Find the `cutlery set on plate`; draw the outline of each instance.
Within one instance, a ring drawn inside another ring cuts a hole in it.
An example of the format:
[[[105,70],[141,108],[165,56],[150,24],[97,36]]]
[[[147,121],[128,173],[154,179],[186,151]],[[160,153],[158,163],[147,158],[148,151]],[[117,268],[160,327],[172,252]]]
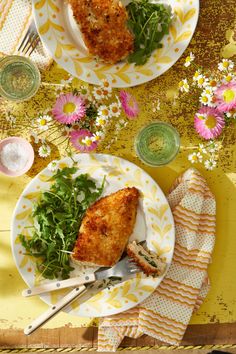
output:
[[[47,311],[42,314],[37,318],[29,325],[25,328],[24,332],[27,336],[32,333],[44,324],[53,317],[59,312],[75,300],[85,292],[87,288],[85,284],[93,283],[98,280],[101,280],[113,277],[120,278],[121,281],[128,277],[130,278],[137,273],[143,271],[127,256],[121,260],[114,266],[110,268],[101,268],[94,272],[90,274],[64,280],[49,283],[40,285],[41,286],[25,289],[22,293],[23,297],[28,297],[42,294],[48,292],[57,290],[65,288],[69,288],[73,287],[75,289],[72,290],[55,304],[50,307]]]

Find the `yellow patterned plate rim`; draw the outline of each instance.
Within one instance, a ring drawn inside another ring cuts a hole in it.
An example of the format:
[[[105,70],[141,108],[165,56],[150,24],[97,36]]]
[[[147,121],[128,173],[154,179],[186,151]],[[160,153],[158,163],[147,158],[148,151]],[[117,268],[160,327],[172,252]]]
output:
[[[157,184],[144,170],[132,163],[126,160],[115,156],[103,154],[79,154],[72,157],[76,161],[79,169],[79,173],[87,173],[99,183],[105,174],[107,180],[104,191],[105,195],[127,186],[135,186],[140,189],[142,196],[140,199],[135,229],[131,239],[143,239],[143,235],[145,235],[148,247],[164,257],[169,268],[173,255],[175,239],[175,231],[173,217],[168,203],[163,193]],[[85,295],[69,307],[68,312],[83,317],[99,317],[113,315],[129,309],[135,306],[146,299],[156,288],[160,283],[164,276],[153,278],[138,274],[135,278],[124,281],[124,282],[103,290],[102,291],[95,287],[87,291]],[[23,227],[32,225],[31,213],[33,204],[36,200],[41,190],[49,189],[50,183],[46,181],[53,174],[46,168],[30,181],[22,193],[17,203],[12,217],[11,234],[11,241],[12,251],[18,271],[28,286],[31,287],[38,284],[35,262],[31,257],[24,255],[24,250],[19,241],[19,235],[22,231],[26,236],[30,236],[30,229]],[[61,290],[40,296],[42,300],[49,304],[54,303],[67,293],[69,289]],[[89,269],[76,268],[71,275],[72,276],[89,273]],[[69,166],[73,163],[69,157],[60,160],[60,167]]]
[[[33,12],[37,28],[42,41],[50,53],[54,60],[68,72],[86,82],[93,84],[100,84],[102,79],[106,79],[110,81],[113,87],[124,87],[135,86],[149,81],[159,76],[173,66],[183,53],[187,47],[194,33],[197,24],[199,13],[199,0],[162,0],[160,1],[171,5],[175,14],[174,19],[170,28],[170,33],[163,38],[163,48],[154,51],[148,62],[142,66],[136,66],[123,61],[115,65],[109,65],[97,62],[89,55],[79,32],[68,4],[63,0],[32,0],[33,4]]]

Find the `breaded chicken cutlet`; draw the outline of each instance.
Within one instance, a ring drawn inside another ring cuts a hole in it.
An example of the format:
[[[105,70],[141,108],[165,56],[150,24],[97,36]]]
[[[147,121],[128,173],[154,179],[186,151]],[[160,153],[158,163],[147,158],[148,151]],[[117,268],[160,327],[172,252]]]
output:
[[[86,212],[81,224],[77,240],[73,250],[72,259],[76,263],[81,265],[100,266],[105,266],[109,267],[114,265],[120,258],[128,242],[129,238],[132,233],[135,224],[139,195],[139,191],[134,187],[130,188],[128,187],[102,198],[89,207]]]
[[[85,44],[88,49],[90,54],[98,58],[107,63],[114,64],[125,58],[128,54],[132,52],[134,47],[134,39],[133,34],[128,30],[127,23],[128,16],[125,8],[119,0],[67,0],[71,6],[74,17],[80,28]]]

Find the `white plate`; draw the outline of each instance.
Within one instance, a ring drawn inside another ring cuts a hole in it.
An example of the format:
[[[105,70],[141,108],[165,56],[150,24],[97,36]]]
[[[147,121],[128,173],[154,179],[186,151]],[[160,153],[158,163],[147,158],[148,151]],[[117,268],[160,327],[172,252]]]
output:
[[[107,65],[95,61],[88,53],[83,41],[77,25],[73,17],[71,9],[65,0],[32,0],[33,4],[33,12],[38,31],[42,41],[56,62],[62,66],[68,72],[84,81],[94,84],[100,84],[102,79],[106,78],[110,81],[114,87],[126,87],[133,86],[147,82],[159,76],[170,68],[179,58],[187,47],[195,31],[199,13],[199,0],[161,0],[160,3],[166,3],[171,5],[176,15],[170,28],[170,33],[162,39],[163,48],[153,52],[149,61],[144,66],[136,66],[123,61],[115,65]]]
[[[103,196],[128,186],[135,186],[141,191],[142,195],[140,199],[134,232],[130,239],[146,239],[148,247],[166,259],[168,266],[170,265],[174,250],[175,236],[174,223],[171,211],[167,201],[163,193],[154,180],[145,172],[140,168],[126,160],[114,156],[102,154],[78,154],[73,157],[77,163],[79,169],[78,173],[88,173],[100,185],[105,174],[106,180]],[[127,280],[120,284],[101,290],[94,287],[86,292],[86,294],[77,301],[72,304],[68,311],[78,316],[87,317],[98,317],[116,314],[129,309],[135,306],[147,298],[161,282],[164,276],[154,278],[139,274],[135,278]],[[33,203],[36,202],[41,190],[46,190],[50,188],[50,182],[45,182],[53,174],[46,168],[35,177],[28,185],[23,192],[18,201],[13,215],[11,231],[11,237],[12,251],[15,259],[16,265],[22,277],[29,287],[31,287],[39,284],[38,277],[36,274],[35,261],[32,257],[24,255],[24,249],[19,240],[19,234],[23,232],[26,236],[30,236],[30,228],[24,228],[27,226],[32,226],[33,222],[31,215]],[[49,304],[53,304],[61,297],[67,293],[68,289],[56,291],[41,296],[42,300]],[[76,266],[75,270],[71,274],[71,276],[88,273],[92,270],[89,267],[83,268]],[[71,166],[72,162],[70,158],[61,159],[60,167],[66,166]]]

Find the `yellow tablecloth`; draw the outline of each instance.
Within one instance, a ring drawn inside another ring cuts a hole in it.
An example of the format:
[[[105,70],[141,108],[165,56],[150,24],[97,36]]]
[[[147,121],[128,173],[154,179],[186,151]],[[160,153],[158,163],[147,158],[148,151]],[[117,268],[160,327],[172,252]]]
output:
[[[141,111],[139,118],[130,122],[126,128],[121,132],[117,141],[109,149],[102,152],[116,155],[127,159],[137,164],[145,170],[155,179],[165,193],[178,174],[190,167],[187,157],[190,147],[199,142],[198,138],[193,127],[193,116],[198,106],[197,99],[186,96],[180,99],[176,98],[178,81],[186,76],[183,66],[183,58],[166,73],[159,78],[141,86],[129,90],[138,100]],[[217,233],[216,244],[209,272],[212,287],[204,303],[196,314],[192,318],[191,323],[236,322],[236,304],[235,300],[236,288],[235,275],[236,239],[235,235],[236,225],[235,211],[236,207],[236,151],[235,146],[236,130],[232,129],[227,131],[224,141],[224,148],[221,154],[219,167],[212,172],[208,172],[200,166],[196,166],[205,177],[217,201]],[[12,257],[10,245],[10,225],[13,209],[22,191],[33,175],[48,163],[41,158],[37,158],[34,167],[28,176],[11,179],[0,174],[0,310],[0,328],[22,328],[48,307],[38,298],[24,299],[21,295],[21,290],[26,286],[17,271]],[[200,20],[195,34],[190,46],[185,55],[191,50],[196,56],[196,61],[206,69],[214,68],[220,59],[220,55],[231,56],[236,53],[234,36],[233,38],[235,0],[226,0],[223,5],[221,0],[209,0],[202,3]],[[136,156],[134,150],[134,139],[137,133],[144,124],[157,120],[167,121],[174,125],[180,133],[182,149],[175,161],[165,167],[159,168],[153,168],[143,165]],[[42,86],[37,95],[30,101],[24,104],[12,105],[8,103],[8,109],[18,115],[18,121],[23,124],[18,126],[19,130],[17,134],[24,135],[24,124],[33,118],[37,117],[37,113],[50,106],[50,86]],[[94,322],[90,319],[79,318],[61,313],[47,324],[48,329],[63,326],[75,326],[90,325]],[[43,75],[43,82],[57,82],[68,75],[55,65]],[[4,120],[5,103],[0,101],[0,122],[2,130],[2,137],[15,133],[6,129],[7,125]],[[153,112],[153,101],[160,100],[160,110]],[[221,17],[215,17],[221,7]],[[60,156],[64,155],[63,147],[60,147]],[[25,110],[30,113],[30,117],[25,116]],[[56,149],[53,155],[58,156]]]

